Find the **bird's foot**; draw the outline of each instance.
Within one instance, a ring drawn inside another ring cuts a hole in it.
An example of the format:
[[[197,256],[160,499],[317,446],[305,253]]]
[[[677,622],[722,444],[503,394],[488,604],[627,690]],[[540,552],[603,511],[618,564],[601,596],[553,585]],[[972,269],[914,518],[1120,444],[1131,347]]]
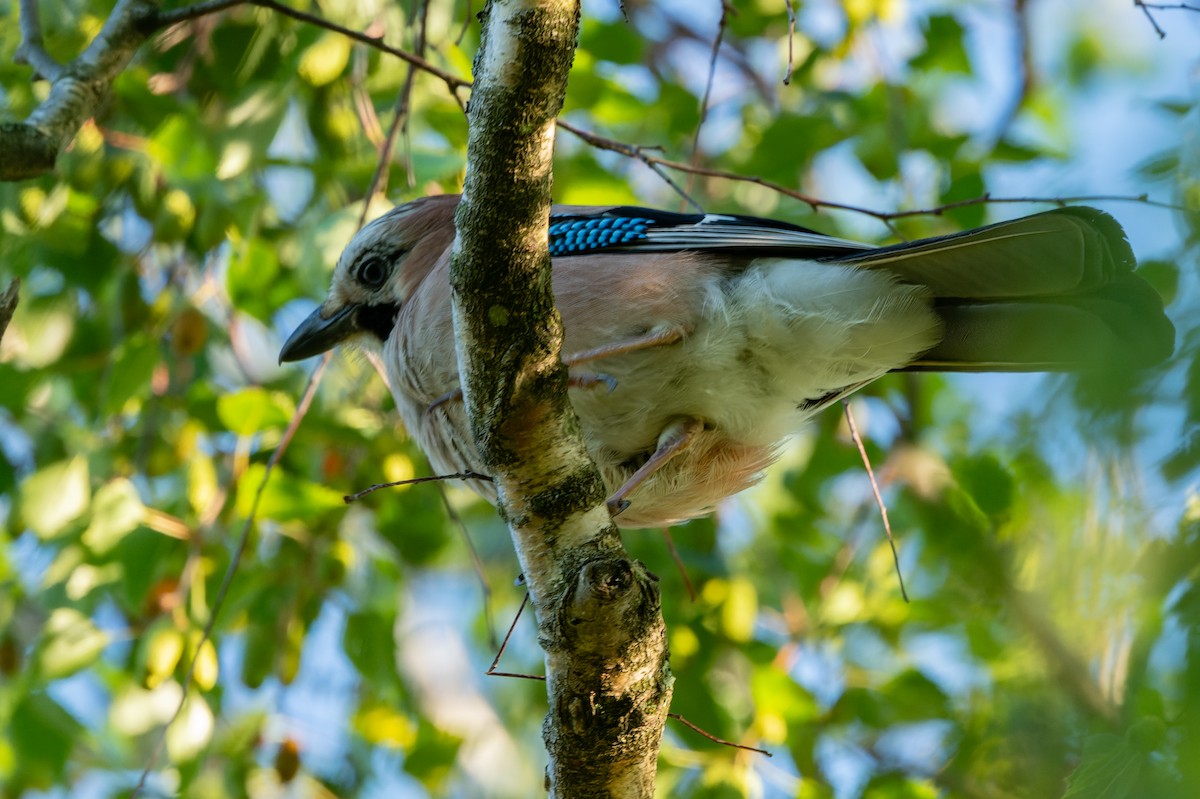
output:
[[[568,387],[573,388],[592,388],[602,385],[606,386],[609,393],[615,391],[618,385],[616,380],[613,376],[602,373],[583,373],[569,375]]]
[[[611,516],[616,517],[630,506],[629,496],[667,463],[694,443],[695,437],[704,430],[704,422],[699,418],[689,417],[676,420],[666,427],[659,437],[656,450],[643,465],[634,472],[627,481],[610,496],[606,503]]]
[[[440,396],[431,402],[425,410],[425,415],[430,415],[438,408],[450,402],[461,401],[463,397],[463,393],[461,387],[452,390]]]

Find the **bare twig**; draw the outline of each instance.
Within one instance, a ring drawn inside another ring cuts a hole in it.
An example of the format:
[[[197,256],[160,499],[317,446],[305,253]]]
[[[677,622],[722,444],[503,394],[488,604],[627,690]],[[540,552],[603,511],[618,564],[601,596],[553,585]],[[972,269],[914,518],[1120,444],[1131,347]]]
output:
[[[691,163],[694,168],[699,162],[699,141],[702,129],[707,119],[718,60],[722,43],[727,25],[728,14],[735,12],[727,2],[721,0],[721,11],[717,32],[712,43],[705,89],[700,103],[699,118],[694,132],[691,150]],[[691,202],[690,198],[695,172],[690,172],[687,187],[687,192],[684,196],[685,201]]]
[[[677,713],[668,713],[668,717],[676,720],[708,739],[718,744],[761,754],[767,757],[773,757],[772,753],[764,749],[741,744],[722,739],[711,734],[696,725]]]
[[[380,489],[425,483],[428,482],[450,480],[469,480],[474,479],[492,481],[490,476],[468,471],[445,475],[438,475],[415,478],[373,485],[354,494],[343,496],[344,502],[348,504]]]
[[[654,148],[628,144],[610,139],[579,127],[563,119],[558,119],[558,127],[571,133],[592,146],[617,153],[642,162],[651,168],[658,166],[681,172],[693,172],[699,175],[749,183],[761,186],[804,203],[815,211],[822,209],[841,210],[869,216],[886,223],[898,219],[921,216],[940,216],[951,210],[983,204],[1052,204],[1060,206],[1084,202],[1135,202],[1146,205],[1173,210],[1190,210],[1184,206],[1150,199],[1147,194],[1133,195],[1083,195],[1063,197],[995,197],[989,194],[953,202],[930,208],[895,211],[884,211],[825,200],[758,177],[743,175],[729,171],[691,165],[651,154]]]
[[[339,33],[359,42],[373,47],[396,57],[442,80],[452,94],[456,94],[460,89],[470,87],[471,82],[440,68],[423,58],[398,48],[387,45],[382,40],[331,22],[315,15],[300,11],[272,0],[253,0],[254,4],[301,21]]]
[[[662,532],[670,555],[676,566],[684,582],[690,601],[695,602],[697,595],[693,584],[677,549],[670,531],[670,527],[664,527]]]
[[[396,140],[401,132],[407,130],[412,92],[418,67],[410,64],[406,75],[405,82],[397,99],[393,119],[386,137],[379,149],[379,158],[376,172],[372,182],[375,188],[369,196],[373,196],[375,192],[386,193],[387,177],[387,170],[390,163]],[[425,49],[428,12],[428,3],[422,1],[415,45],[416,53],[423,58]],[[406,169],[409,188],[413,186],[413,173],[410,159],[406,157]]]
[[[392,55],[424,71],[441,79],[452,93],[457,93],[460,89],[470,87],[470,82],[440,68],[419,56],[386,44],[381,38],[347,28],[316,15],[296,9],[273,0],[243,0],[239,3],[231,0],[209,0],[191,6],[155,14],[149,17],[145,24],[154,30],[179,21],[191,19],[242,4],[247,4],[270,9],[282,15],[346,36],[351,39]]]
[[[529,593],[526,592],[509,628],[492,662],[484,674],[488,676],[497,676],[544,681],[547,677],[521,673],[499,672],[496,668],[506,648],[517,623],[529,601]]]
[[[782,81],[783,85],[790,85],[791,79],[794,69],[794,41],[797,19],[793,3],[793,0],[785,0],[785,4],[788,22],[788,55],[786,72]]]
[[[842,402],[850,434],[859,452],[869,479],[891,550],[902,596],[905,602],[910,601],[906,591],[895,542],[890,524],[886,505],[881,495],[877,480],[864,444],[859,432],[848,400],[843,399]]]
[[[1164,4],[1158,3],[1148,3],[1141,0],[1134,0],[1134,6],[1140,8],[1152,26],[1157,35],[1162,39],[1166,37],[1166,31],[1159,25],[1151,12],[1154,10],[1158,11],[1181,10],[1200,12],[1200,5],[1195,5],[1187,3]]]

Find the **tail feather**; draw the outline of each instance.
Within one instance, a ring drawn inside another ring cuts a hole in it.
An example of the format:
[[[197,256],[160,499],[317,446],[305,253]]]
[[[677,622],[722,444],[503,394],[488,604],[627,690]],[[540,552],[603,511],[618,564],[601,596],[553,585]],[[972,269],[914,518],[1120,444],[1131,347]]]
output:
[[[927,286],[935,296],[935,307],[945,326],[942,341],[911,364],[907,370],[968,371],[1035,371],[1150,366],[1170,356],[1174,346],[1174,328],[1163,312],[1163,302],[1155,290],[1134,271],[1135,258],[1120,225],[1108,215],[1095,209],[1078,207],[1059,209],[958,234],[837,257],[837,261],[867,268],[882,268],[906,281]]]

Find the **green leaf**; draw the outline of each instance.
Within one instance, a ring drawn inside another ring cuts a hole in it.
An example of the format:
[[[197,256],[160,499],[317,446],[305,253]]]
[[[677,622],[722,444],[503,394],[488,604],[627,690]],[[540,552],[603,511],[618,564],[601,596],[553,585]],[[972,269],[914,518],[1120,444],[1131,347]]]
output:
[[[22,483],[19,492],[18,508],[19,518],[42,539],[50,539],[62,533],[70,523],[79,517],[87,510],[90,499],[89,475],[87,460],[81,456],[57,462],[38,471]]]
[[[422,719],[418,731],[415,744],[407,754],[405,761],[405,770],[419,780],[435,795],[445,795],[445,781],[451,774],[463,739],[445,731]]]
[[[216,466],[211,458],[201,453],[196,453],[191,459],[188,465],[188,482],[187,495],[192,512],[198,516],[202,516],[207,513],[212,505],[220,495]]]
[[[377,686],[398,684],[396,665],[396,647],[393,629],[395,622],[394,615],[378,611],[366,611],[352,614],[348,617],[343,638],[346,653],[354,665],[368,682]]]
[[[57,296],[43,299],[25,300],[18,305],[4,340],[6,347],[12,346],[16,362],[29,367],[42,368],[55,363],[62,357],[75,332],[77,309],[74,302],[64,297]]]
[[[922,70],[934,69],[949,73],[969,74],[971,70],[970,60],[963,42],[963,28],[955,16],[947,15],[932,15],[927,21],[925,29],[926,49],[909,62],[912,67]]]
[[[1015,483],[1012,475],[1000,462],[996,456],[990,453],[982,453],[955,466],[954,472],[960,483],[970,494],[981,511],[992,517],[1001,516],[1009,511],[1015,498]]]
[[[179,113],[167,118],[155,132],[147,145],[147,154],[154,158],[162,165],[168,179],[185,182],[206,181],[213,177],[217,166],[217,160],[209,144],[212,140],[211,136],[198,135],[197,122]]]
[[[253,310],[276,280],[279,270],[278,253],[271,248],[268,243],[259,239],[254,239],[241,248],[230,261],[227,279],[227,284],[231,297],[239,307],[246,307]]]
[[[259,517],[280,520],[310,519],[319,514],[345,506],[342,493],[283,471],[280,467],[276,467],[263,491],[258,508]],[[249,515],[255,496],[259,489],[266,471],[265,465],[255,464],[248,468],[238,481],[237,512],[243,516]]]
[[[1180,272],[1179,265],[1174,262],[1162,260],[1145,260],[1140,263],[1137,269],[1137,274],[1148,281],[1162,297],[1164,304],[1170,304],[1175,298],[1178,292]]]
[[[118,478],[101,487],[95,494],[92,505],[92,519],[81,540],[94,554],[105,555],[127,534],[133,531],[140,524],[146,510],[134,485],[126,478]]]
[[[240,435],[247,436],[261,432],[267,428],[287,426],[296,411],[291,398],[281,392],[270,392],[260,387],[250,387],[231,394],[222,395],[217,400],[217,415],[226,428]]]
[[[46,694],[39,692],[24,696],[13,709],[10,724],[11,731],[20,733],[12,736],[18,767],[28,785],[48,789],[62,778],[66,763],[76,741],[80,739],[83,729],[75,719]]]
[[[1061,799],[1122,799],[1133,796],[1140,797],[1147,795],[1141,790],[1139,778],[1149,762],[1149,755],[1162,744],[1166,734],[1166,724],[1159,718],[1145,718],[1132,725],[1123,737],[1110,734],[1097,734],[1086,740],[1080,764],[1068,779],[1068,789]]]
[[[62,679],[89,666],[98,659],[109,642],[109,636],[95,627],[89,618],[73,608],[58,608],[52,612],[45,626],[43,642],[37,654],[39,672],[45,680]]]
[[[188,761],[199,755],[208,745],[211,740],[215,725],[214,715],[203,697],[197,694],[192,694],[187,697],[178,716],[167,730],[165,736],[166,749],[173,762]]]
[[[644,64],[646,40],[633,26],[623,20],[618,20],[611,23],[599,23],[586,18],[580,33],[580,51],[598,60],[608,61],[620,64]],[[574,73],[571,77],[571,86],[574,86]]]
[[[155,368],[161,360],[158,346],[143,335],[135,335],[123,343],[114,355],[104,398],[103,412],[107,415],[113,415],[119,413],[131,398],[148,395],[150,381]]]
[[[326,32],[315,43],[305,50],[297,70],[300,77],[314,86],[324,86],[332,82],[340,76],[348,63],[351,51],[351,41],[343,35]]]

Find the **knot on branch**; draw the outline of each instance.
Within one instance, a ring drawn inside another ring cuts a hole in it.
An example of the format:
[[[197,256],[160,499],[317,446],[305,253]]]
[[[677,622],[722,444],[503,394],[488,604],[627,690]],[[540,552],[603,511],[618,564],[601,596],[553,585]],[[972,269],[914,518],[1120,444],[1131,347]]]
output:
[[[584,562],[577,572],[577,577],[564,598],[560,627],[564,637],[570,639],[576,652],[585,652],[601,660],[628,657],[631,649],[654,637],[660,622],[658,579],[639,562],[632,562],[623,556],[607,554]]]

